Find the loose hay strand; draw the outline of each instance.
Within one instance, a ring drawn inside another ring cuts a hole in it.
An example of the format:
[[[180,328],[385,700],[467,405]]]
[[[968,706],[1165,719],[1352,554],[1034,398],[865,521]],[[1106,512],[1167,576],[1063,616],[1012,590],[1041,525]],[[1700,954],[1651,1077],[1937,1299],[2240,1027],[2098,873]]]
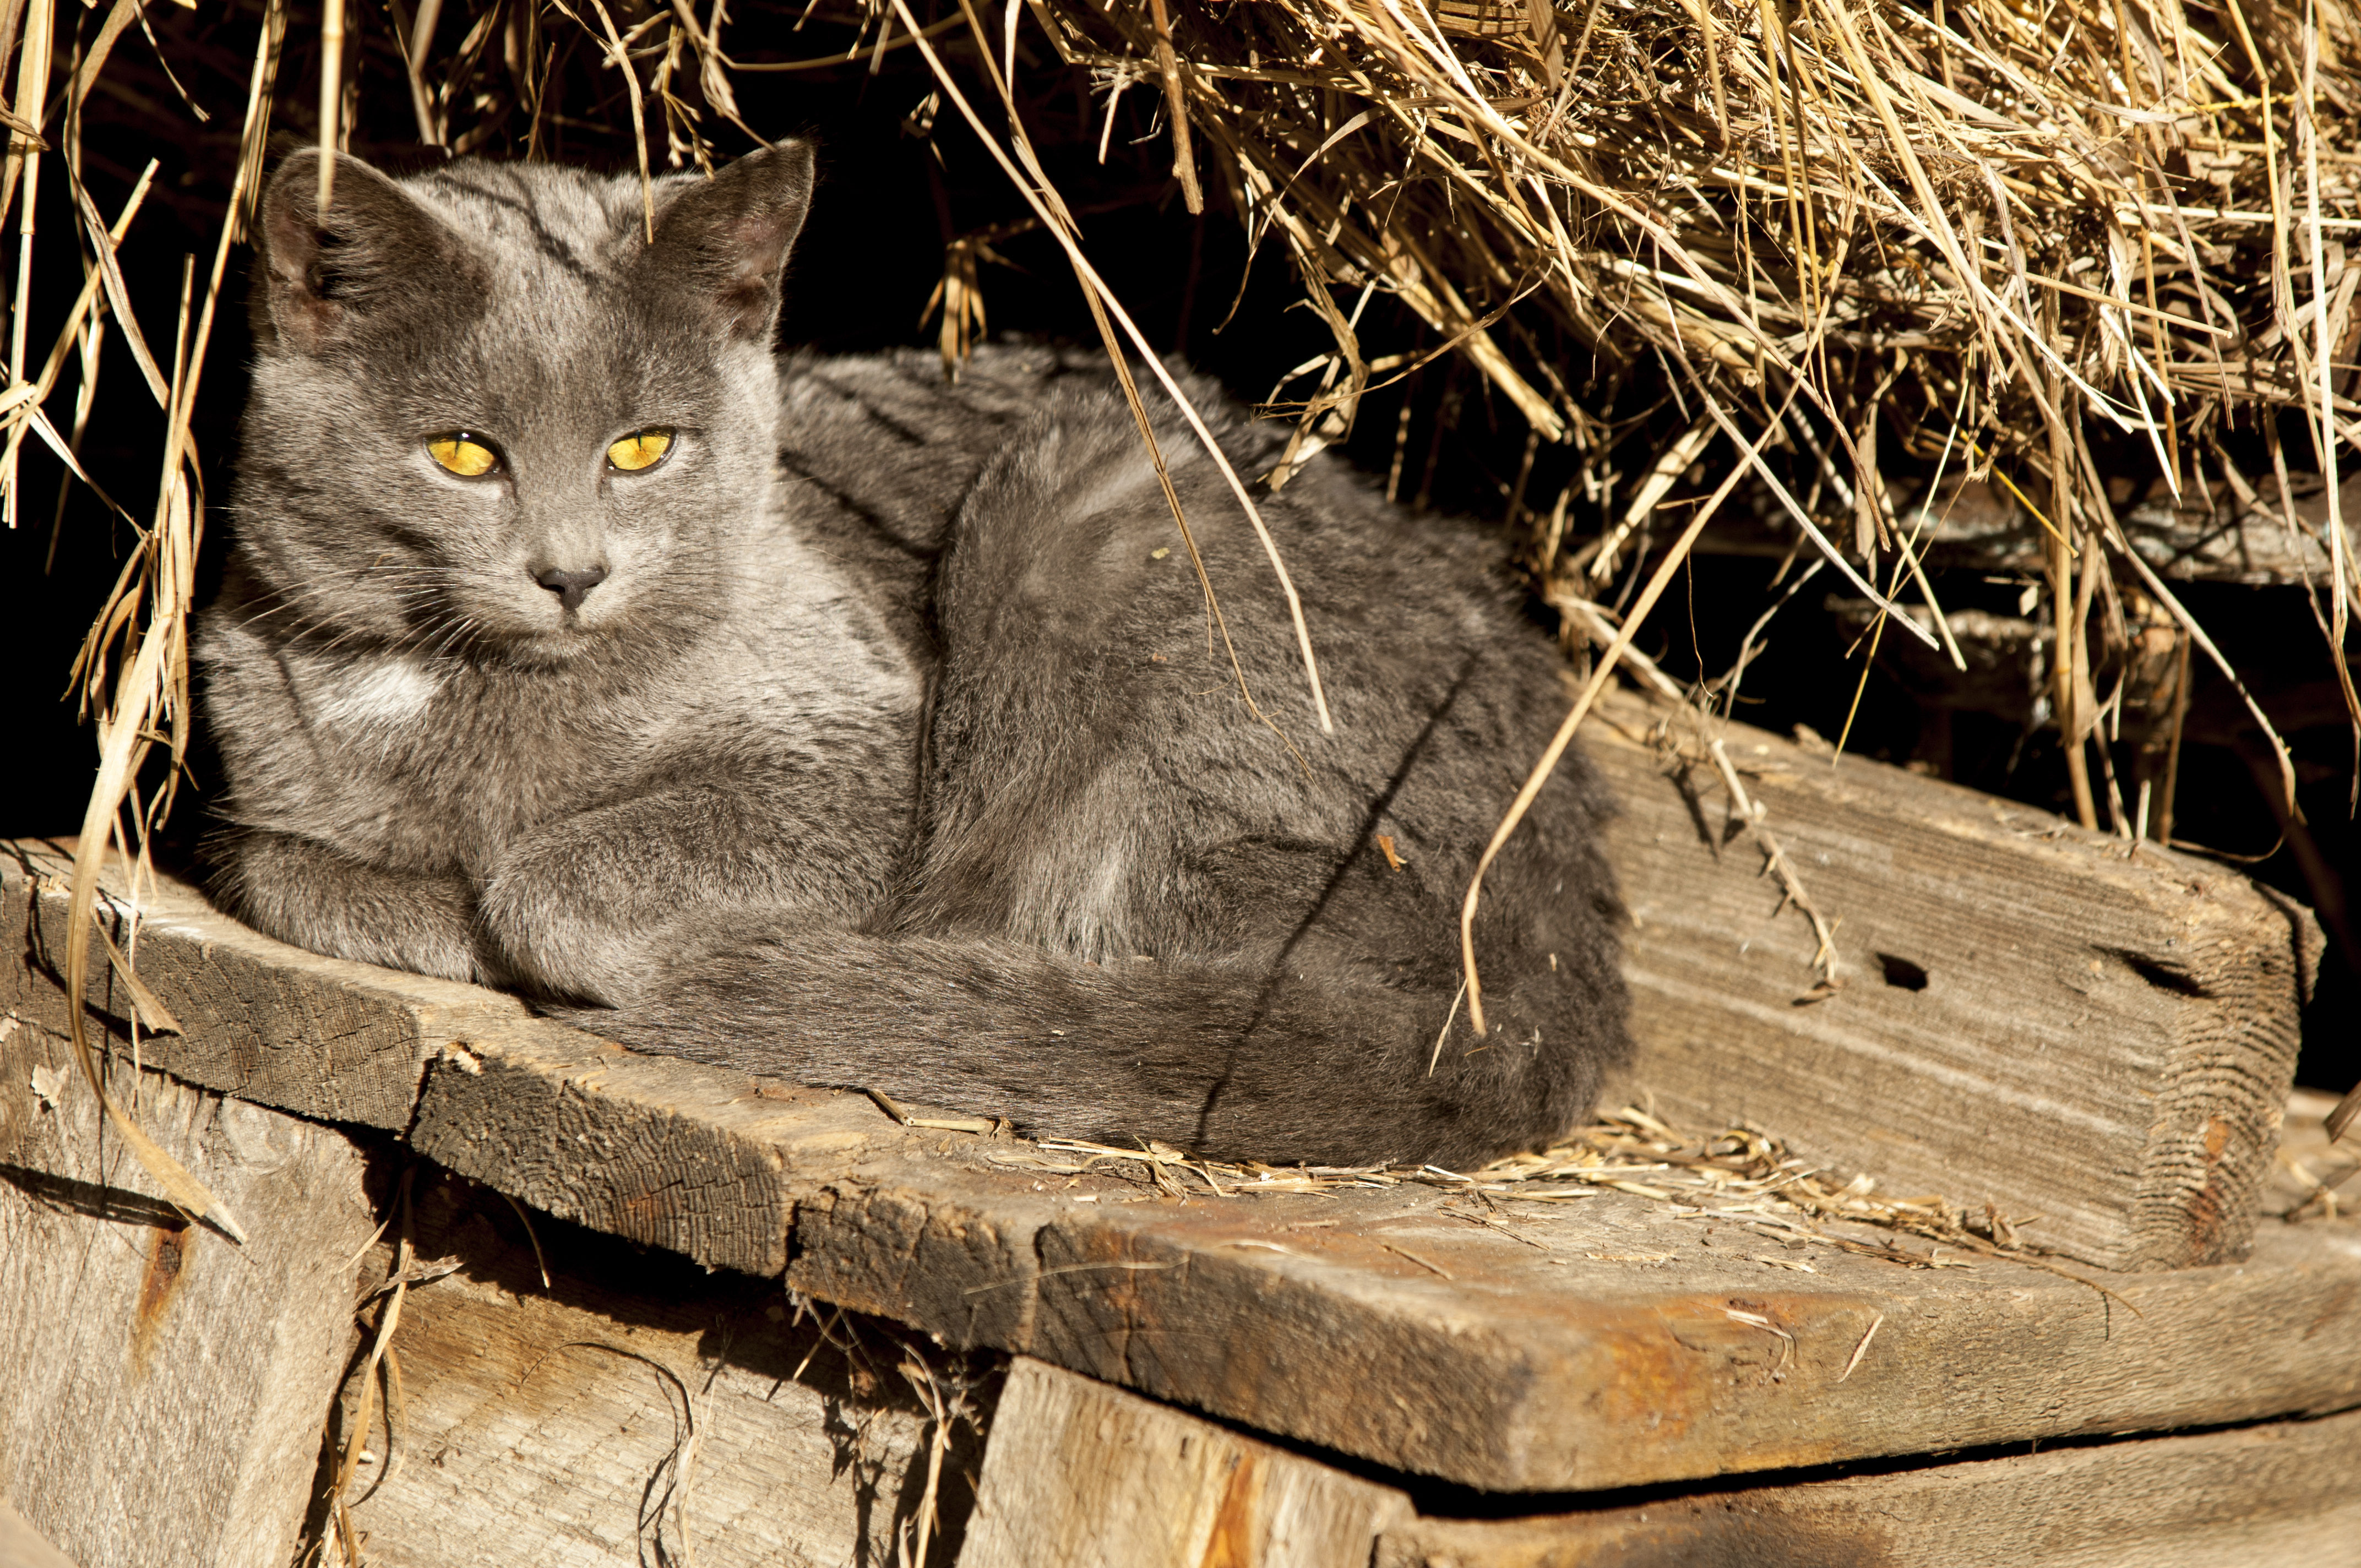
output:
[[[1487,1034],[1473,927],[1486,874],[1557,766],[1638,629],[1663,594],[1704,529],[1747,471],[1743,466],[1734,466],[1721,486],[1696,511],[1682,534],[1668,552],[1613,641],[1598,658],[1590,677],[1493,833],[1470,878],[1460,912],[1459,937],[1463,975],[1471,1026],[1479,1038]],[[1766,432],[1754,447],[1755,455],[1770,438]]]

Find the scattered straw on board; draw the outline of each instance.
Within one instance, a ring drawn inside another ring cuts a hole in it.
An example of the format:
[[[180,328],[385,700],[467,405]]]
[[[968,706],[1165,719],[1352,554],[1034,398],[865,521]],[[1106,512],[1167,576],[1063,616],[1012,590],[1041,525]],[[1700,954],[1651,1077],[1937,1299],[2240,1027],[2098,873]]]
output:
[[[1916,1268],[1967,1266],[1969,1259],[1944,1253],[2004,1257],[2059,1273],[2043,1248],[2019,1233],[2038,1218],[1966,1209],[1938,1197],[1889,1198],[1870,1177],[1835,1174],[1792,1155],[1782,1140],[1744,1126],[1708,1136],[1675,1129],[1638,1107],[1625,1106],[1544,1150],[1510,1156],[1466,1174],[1432,1166],[1351,1168],[1285,1167],[1204,1160],[1158,1144],[1128,1148],[1074,1140],[987,1145],[983,1157],[996,1167],[1049,1176],[1109,1175],[1137,1184],[1145,1196],[1259,1197],[1415,1186],[1440,1188],[1486,1201],[1569,1202],[1613,1190],[1664,1203],[1676,1215],[1737,1220],[1784,1239],[1805,1239],[1833,1249]],[[1872,1239],[1837,1223],[1890,1232],[1894,1239]],[[1936,1244],[1925,1252],[1903,1245],[1904,1236]]]

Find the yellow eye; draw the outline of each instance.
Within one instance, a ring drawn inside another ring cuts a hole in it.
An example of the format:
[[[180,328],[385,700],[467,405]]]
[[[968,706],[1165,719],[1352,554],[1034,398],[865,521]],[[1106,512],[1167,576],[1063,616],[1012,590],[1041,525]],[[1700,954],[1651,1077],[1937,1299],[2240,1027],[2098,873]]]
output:
[[[500,458],[495,450],[467,433],[461,432],[431,439],[427,444],[430,455],[442,466],[455,475],[471,478],[484,476],[500,466]]]
[[[653,467],[665,456],[674,440],[673,431],[661,427],[652,427],[633,433],[612,444],[607,450],[608,460],[614,468],[627,472],[638,472]]]

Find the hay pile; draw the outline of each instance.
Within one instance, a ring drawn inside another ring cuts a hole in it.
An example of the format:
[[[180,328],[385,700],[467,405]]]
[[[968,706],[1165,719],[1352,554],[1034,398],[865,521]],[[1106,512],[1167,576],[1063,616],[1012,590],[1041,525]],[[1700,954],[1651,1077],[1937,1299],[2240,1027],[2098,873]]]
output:
[[[2050,4],[1716,5],[1709,0],[1587,0],[1562,13],[1510,0],[1297,0],[1175,9],[1038,1],[1033,8],[1067,59],[1101,73],[1113,92],[1137,82],[1183,105],[1254,233],[1280,236],[1312,283],[1394,295],[1460,346],[1547,439],[1584,439],[1597,391],[1561,375],[1576,345],[1620,373],[1660,352],[1768,416],[1792,385],[1874,465],[1874,413],[1890,405],[1929,458],[1954,434],[2048,479],[2049,419],[2091,414],[2151,441],[2161,468],[2187,479],[2214,422],[2246,405],[2317,407],[2323,358],[2350,370],[2357,336],[2344,239],[2361,226],[2356,17],[2334,0],[2313,15],[2202,15],[2174,0]],[[1332,318],[1345,368],[1357,369],[1348,308]],[[1348,373],[1327,394],[1340,407],[1354,395]]]
[[[1369,389],[1445,356],[1465,360],[1532,434],[1507,503],[1558,598],[1602,598],[1617,567],[1660,547],[1657,519],[1745,463],[1740,504],[1824,556],[1886,626],[1964,668],[1954,631],[1922,569],[1963,482],[1990,485],[2059,604],[2051,710],[2078,740],[2098,726],[2108,667],[2151,626],[2212,646],[2167,587],[2229,534],[2275,550],[2276,572],[2312,582],[2338,649],[2360,577],[2335,481],[2361,329],[2348,243],[2361,231],[2361,26],[2344,0],[2207,9],[2175,0],[1038,0],[708,4],[677,0],[390,0],[385,11],[243,3],[258,30],[222,246],[196,278],[194,364],[270,137],[345,142],[379,89],[371,135],[464,152],[546,153],[568,127],[603,129],[646,170],[706,165],[791,124],[797,73],[924,64],[939,84],[917,129],[979,135],[1089,276],[1088,247],[1045,170],[1012,83],[1045,41],[1102,93],[1101,157],[1126,93],[1159,103],[1184,199],[1232,204],[1257,247],[1283,247],[1334,347],[1288,377],[1271,404],[1301,427],[1292,458],[1345,436]],[[159,138],[195,130],[185,104],[115,89],[107,62],[154,27],[131,0],[77,19],[49,0],[0,4],[0,56],[45,111],[16,122],[4,193],[24,214],[57,139],[72,165],[89,95]],[[40,366],[16,322],[3,493],[13,520],[16,449],[91,417],[88,383],[65,370],[125,303],[102,288]],[[982,320],[977,269],[994,234],[949,247],[939,314],[953,361]],[[2268,471],[2243,473],[2220,439],[2239,420],[2270,438]],[[142,357],[153,391],[169,403],[170,327],[149,321]],[[169,31],[161,54],[225,52],[220,27]],[[1109,292],[1110,343],[1144,347]],[[2078,765],[2078,808],[2095,826],[2094,795]],[[117,214],[84,210],[82,245]],[[1920,615],[1892,615],[1914,579]]]
[[[2361,27],[2341,0],[2274,12],[2234,0],[2220,13],[2171,0],[1719,3],[1716,1],[1333,0],[1133,6],[1028,0],[1066,59],[1186,111],[1180,177],[1203,148],[1256,239],[1285,244],[1336,345],[1291,386],[1307,445],[1342,436],[1368,385],[1411,357],[1365,355],[1355,328],[1373,295],[1405,304],[1527,419],[1538,443],[1567,442],[1580,454],[1565,494],[1532,497],[1538,567],[1575,598],[1605,585],[1620,554],[1647,547],[1652,519],[1752,450],[1759,495],[1878,609],[1914,577],[1927,609],[1899,630],[1967,668],[1921,561],[1962,485],[1987,482],[2015,503],[2015,562],[2034,562],[2059,605],[2050,711],[2079,743],[2107,716],[2103,683],[2139,652],[2185,639],[2236,678],[2165,582],[2261,546],[2314,588],[2352,716],[2361,718],[2342,652],[2356,572],[2334,451],[2355,434],[2361,218]],[[2222,438],[2239,421],[2266,433],[2272,471],[2243,474]],[[2079,815],[2100,821],[2083,745],[2068,749]],[[1670,399],[1673,418],[1618,422],[1619,411]],[[2291,410],[2310,436],[2291,452],[2279,440]],[[2109,819],[2132,827],[2118,788]]]

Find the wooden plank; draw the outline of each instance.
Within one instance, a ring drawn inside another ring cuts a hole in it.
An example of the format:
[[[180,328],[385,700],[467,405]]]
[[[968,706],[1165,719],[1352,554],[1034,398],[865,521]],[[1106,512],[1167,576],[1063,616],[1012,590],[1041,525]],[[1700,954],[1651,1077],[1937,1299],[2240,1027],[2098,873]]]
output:
[[[2160,486],[2153,495],[2118,506],[2115,523],[2133,548],[2167,580],[2294,587],[2334,577],[2327,548],[2327,494],[2317,475],[2292,475],[2291,509],[2301,528],[2290,530],[2274,476],[2255,474],[2244,498],[2229,484],[2218,480],[2177,500]],[[1899,525],[1906,533],[1919,531],[1921,560],[1929,570],[2011,576],[2021,581],[2046,582],[2048,532],[2014,499],[1984,479],[1959,479],[1955,473],[1938,494],[1914,500],[1902,509]],[[1763,498],[1763,506],[1729,509],[1697,543],[1697,554],[1783,559],[1795,549],[1795,533],[1784,510]],[[2361,487],[2348,477],[2340,501],[2352,552],[2361,549]]]
[[[1480,1521],[1422,1519],[1388,1529],[1379,1540],[1374,1568],[1792,1568],[1835,1563],[1877,1568],[2262,1568],[2296,1564],[2346,1568],[2361,1563],[2361,1489],[2354,1482],[2361,1448],[2361,1411],[2316,1420],[2065,1449],[1892,1473],[1713,1492],[1549,1518]]]
[[[118,1068],[110,1085],[158,1139],[235,1212],[250,1238],[243,1247],[181,1222],[115,1137],[102,1135],[93,1096],[65,1070],[63,1045],[38,1028],[0,1014],[0,1491],[82,1568],[241,1568],[289,1561],[313,1476],[325,1417],[350,1343],[357,1265],[374,1223],[363,1190],[363,1159],[347,1139],[333,1130]]]
[[[1992,1203],[2031,1240],[2084,1262],[2119,1270],[2234,1260],[2250,1243],[2278,1136],[2321,938],[2309,914],[2213,865],[2071,828],[2054,817],[1867,761],[1830,762],[1760,730],[1727,726],[1727,751],[1807,894],[1834,927],[1842,989],[1811,1003],[1817,938],[1732,815],[1722,782],[1692,739],[1686,762],[1653,743],[1656,708],[1626,696],[1606,704],[1589,750],[1624,803],[1612,850],[1633,922],[1627,958],[1640,1056],[1620,1092],[1646,1097],[1680,1126],[1751,1124],[1776,1132],[1805,1157],[1876,1175],[1894,1196],[1937,1193],[1973,1209]]]
[[[744,1075],[634,1054],[580,1031],[539,1020],[521,1020],[448,1045],[425,1079],[410,1136],[419,1153],[554,1213],[631,1240],[658,1244],[708,1264],[774,1276],[786,1266],[795,1198],[814,1186],[813,1170],[834,1176],[863,1158],[909,1144],[909,1138],[863,1097],[755,1082]]]
[[[194,890],[166,877],[142,892],[136,941],[126,916],[133,906],[119,876],[109,874],[104,905],[111,935],[132,951],[141,978],[175,1014],[183,1033],[142,1036],[141,1058],[188,1082],[306,1116],[398,1130],[408,1125],[424,1063],[447,1042],[525,1015],[522,1003],[493,992],[320,957],[267,938],[213,910]],[[62,981],[70,850],[38,840],[0,841],[0,1007],[62,1033],[68,1023]],[[128,1048],[132,1006],[96,944],[88,1014],[96,1036]]]
[[[390,1451],[382,1421],[372,1424],[352,1488],[367,1559],[383,1568],[463,1568],[482,1563],[627,1568],[655,1561],[730,1568],[799,1563],[884,1568],[923,1499],[933,1425],[897,1368],[921,1356],[947,1387],[979,1368],[888,1325],[834,1321],[824,1342],[818,1314],[796,1322],[779,1283],[706,1271],[540,1215],[533,1235],[497,1193],[421,1168],[415,1197],[415,1257],[458,1267],[410,1288],[392,1345],[401,1365],[401,1412]],[[940,1467],[938,1564],[952,1561],[981,1454],[973,1428],[953,1423]],[[343,1409],[349,1431],[357,1378]],[[381,1246],[370,1273],[388,1272]]]
[[[740,1074],[632,1054],[576,1029],[533,1017],[517,999],[480,988],[320,957],[263,937],[214,911],[193,889],[165,876],[134,904],[110,872],[107,903],[115,936],[133,949],[140,976],[183,1025],[180,1034],[140,1034],[139,1058],[188,1082],[300,1114],[404,1131],[419,1152],[564,1218],[686,1254],[699,1262],[774,1276],[785,1267],[795,1194],[915,1142],[861,1097],[754,1081]],[[67,1024],[60,977],[70,854],[50,842],[0,842],[0,1012],[61,1032]],[[99,955],[87,1014],[103,1047],[130,1051],[131,1003]],[[136,906],[137,939],[132,944],[126,917]]]
[[[2312,583],[2334,573],[2328,549],[2329,496],[2318,475],[2295,475],[2285,503],[2275,476],[2258,473],[2247,486],[2217,481],[2177,499],[2160,485],[2137,503],[2120,506],[2116,522],[2130,544],[2160,576],[2178,580],[2290,586]],[[1953,479],[1940,494],[1905,510],[1902,527],[1932,526],[1924,548],[1929,566],[2041,579],[2048,571],[2047,532],[2015,499],[1984,481]],[[2361,487],[2348,477],[2341,487],[2341,512],[2349,538],[2346,550],[2361,549]],[[2302,528],[2289,527],[2290,510]]]
[[[1015,1360],[994,1416],[961,1568],[1365,1568],[1380,1529],[1411,1516],[1405,1494],[1033,1359]]]
[[[2361,1448],[2361,1410],[2316,1420],[2090,1445],[1847,1477],[1804,1478],[1513,1519],[1471,1519],[1421,1516],[1408,1494],[1023,1356],[1013,1364],[994,1426],[961,1568],[1783,1568],[1840,1563],[1872,1568],[2013,1568],[2034,1562],[2065,1568],[2223,1568],[2228,1564],[2361,1563],[2361,1494],[2351,1479]]]
[[[961,1279],[953,1270],[991,1252],[962,1245],[1001,1212],[983,1174],[925,1180],[916,1167],[895,1186],[844,1189],[800,1209],[790,1283],[809,1293],[917,1322],[956,1342],[976,1294],[1031,1294],[1009,1348],[1256,1429],[1490,1491],[1587,1490],[2081,1434],[2154,1430],[2343,1409],[2361,1402],[2361,1223],[2273,1225],[2244,1265],[2070,1279],[2017,1262],[1916,1270],[1813,1245],[1788,1250],[1746,1223],[1615,1192],[1557,1206],[1507,1205],[1504,1234],[1488,1212],[1433,1190],[1350,1190],[1316,1198],[1152,1200],[1082,1179],[1053,1194],[1062,1210],[1033,1234],[1030,1266],[1015,1277]],[[881,1261],[882,1235],[907,1249]]]

